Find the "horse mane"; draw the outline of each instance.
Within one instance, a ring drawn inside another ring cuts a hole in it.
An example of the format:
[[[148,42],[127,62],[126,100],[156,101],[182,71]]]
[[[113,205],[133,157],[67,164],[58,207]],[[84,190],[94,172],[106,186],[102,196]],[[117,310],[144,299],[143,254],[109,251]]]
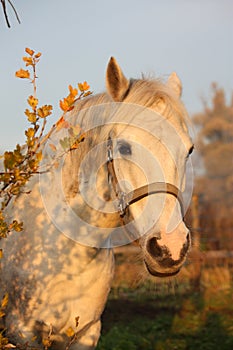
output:
[[[178,120],[183,124],[188,124],[189,121],[188,114],[180,98],[178,98],[170,87],[160,79],[148,78],[144,78],[144,75],[142,79],[130,79],[130,84],[129,89],[123,101],[122,102],[139,105],[151,109],[155,106],[160,102],[164,102],[165,108],[162,114],[164,118],[169,119],[173,117],[173,116],[177,116]],[[81,110],[102,104],[106,104],[114,102],[110,96],[105,92],[93,95],[75,103],[74,108],[71,114],[72,116],[77,115],[78,119],[78,112]]]
[[[162,114],[164,118],[169,119],[173,116],[177,116],[180,121],[184,123],[188,123],[188,115],[186,110],[181,100],[176,95],[170,87],[160,79],[148,78],[144,78],[142,79],[132,80],[130,92],[127,96],[124,102],[132,103],[136,103],[146,107],[147,108],[151,108],[155,106],[160,102],[164,102],[165,108]]]

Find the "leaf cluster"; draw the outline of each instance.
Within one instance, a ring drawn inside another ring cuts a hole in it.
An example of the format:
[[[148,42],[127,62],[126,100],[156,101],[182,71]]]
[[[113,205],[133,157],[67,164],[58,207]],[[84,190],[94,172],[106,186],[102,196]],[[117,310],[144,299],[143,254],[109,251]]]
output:
[[[78,83],[78,88],[73,88],[70,84],[69,87],[69,93],[67,97],[63,98],[63,100],[60,100],[60,107],[64,113],[72,110],[74,107],[74,102],[90,95],[91,94],[90,87],[86,81],[83,83]]]
[[[68,129],[68,136],[67,136],[60,140],[60,144],[65,151],[73,150],[78,148],[79,144],[84,140],[85,136],[81,129],[79,125],[75,126],[71,125],[64,117],[63,115],[56,124],[56,129],[58,130],[62,128]],[[71,111],[74,107],[75,102],[92,94],[90,87],[86,81],[82,83],[78,83],[78,87],[74,88],[69,84],[69,94],[64,98],[60,102],[60,106],[61,110],[65,113]],[[53,144],[49,146],[55,151],[57,149]]]
[[[33,50],[26,48],[25,51],[27,55],[22,58],[26,66],[30,68],[30,71],[22,68],[15,73],[16,78],[26,79],[33,84],[33,88],[34,94],[29,96],[27,100],[28,107],[26,108],[24,113],[26,116],[30,125],[25,132],[26,140],[24,145],[17,144],[13,151],[6,151],[2,156],[4,169],[0,173],[0,196],[1,200],[0,223],[0,237],[6,237],[10,231],[14,231],[18,232],[22,230],[23,225],[15,220],[9,224],[6,222],[3,211],[6,207],[13,196],[20,194],[23,190],[23,188],[32,175],[38,172],[40,162],[42,158],[42,152],[40,149],[41,142],[47,119],[52,113],[52,105],[43,105],[39,107],[39,102],[36,96],[36,66],[41,58],[41,53],[37,53]]]
[[[60,140],[60,144],[65,152],[66,151],[77,149],[80,143],[85,139],[85,135],[82,131],[79,126],[75,126],[69,125],[68,128],[68,136],[67,136]]]
[[[29,127],[25,131],[26,140],[24,145],[17,144],[13,151],[6,151],[1,157],[3,160],[3,168],[0,172],[0,238],[5,238],[12,231],[20,232],[23,228],[23,223],[14,220],[9,224],[4,216],[4,210],[14,195],[15,196],[25,191],[25,186],[32,175],[41,173],[40,167],[40,163],[42,159],[42,153],[41,146],[50,136],[53,131],[64,128],[68,129],[68,136],[61,140],[60,143],[65,152],[76,149],[85,136],[82,132],[79,126],[72,126],[64,117],[65,113],[72,110],[76,101],[88,96],[91,94],[90,87],[86,81],[78,84],[76,89],[69,84],[69,92],[68,96],[59,101],[63,114],[59,120],[53,126],[45,137],[44,134],[47,118],[52,114],[53,106],[48,104],[40,106],[37,96],[37,88],[36,81],[37,77],[36,70],[42,54],[29,48],[25,48],[26,55],[22,58],[25,66],[24,68],[20,68],[15,74],[16,78],[24,79],[32,84],[34,93],[27,98],[27,107],[24,112],[29,123]],[[57,147],[51,143],[50,147],[55,152]]]

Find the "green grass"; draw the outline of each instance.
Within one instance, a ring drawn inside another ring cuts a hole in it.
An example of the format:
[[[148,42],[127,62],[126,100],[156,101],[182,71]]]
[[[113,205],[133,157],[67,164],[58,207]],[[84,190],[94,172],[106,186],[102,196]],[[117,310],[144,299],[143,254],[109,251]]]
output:
[[[233,350],[233,301],[232,292],[228,291],[224,291],[217,293],[213,291],[205,291],[198,293],[191,291],[183,293],[168,293],[153,296],[149,293],[140,294],[135,291],[125,290],[117,295],[114,291],[112,293],[103,316],[103,320],[102,335],[98,345],[97,350],[205,350]]]

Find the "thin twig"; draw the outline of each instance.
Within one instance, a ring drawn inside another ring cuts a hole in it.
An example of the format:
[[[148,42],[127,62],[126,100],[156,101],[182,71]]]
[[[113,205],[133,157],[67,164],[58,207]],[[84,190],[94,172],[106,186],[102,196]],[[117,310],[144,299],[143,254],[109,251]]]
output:
[[[19,24],[21,23],[17,12],[15,8],[10,0],[8,0],[8,1],[12,8],[14,12]]]
[[[38,142],[37,142],[33,151],[35,154],[39,148],[40,148],[41,144],[43,141],[42,137],[44,133],[45,128],[47,121],[45,117],[43,120],[43,124],[41,128],[40,134],[38,138]]]
[[[1,2],[3,10],[4,15],[8,28],[12,27],[10,25],[10,24],[7,13],[5,0],[1,0]],[[19,24],[21,23],[17,12],[12,2],[10,1],[12,0],[7,0],[10,5],[12,8],[15,14],[17,20]]]
[[[8,28],[10,28],[10,23],[9,22],[7,13],[6,8],[5,0],[1,0],[2,5],[5,18]]]
[[[77,339],[77,333],[75,333],[72,338],[71,338],[69,342],[66,346],[65,350],[69,350],[72,344],[77,341],[78,337]]]
[[[36,88],[37,90],[36,83],[36,77],[37,79],[36,72],[36,67],[35,60],[33,66],[32,64],[33,72],[33,77],[32,81],[33,87],[33,97],[36,98]],[[36,107],[34,111],[36,112]]]
[[[34,171],[28,172],[30,171],[26,171],[24,172],[20,172],[20,175],[28,175],[30,176],[36,174],[42,174],[47,172],[45,171]],[[0,172],[0,175],[3,175],[7,174],[14,175],[14,174],[13,170],[12,172]],[[0,182],[4,182],[2,181],[0,181]]]

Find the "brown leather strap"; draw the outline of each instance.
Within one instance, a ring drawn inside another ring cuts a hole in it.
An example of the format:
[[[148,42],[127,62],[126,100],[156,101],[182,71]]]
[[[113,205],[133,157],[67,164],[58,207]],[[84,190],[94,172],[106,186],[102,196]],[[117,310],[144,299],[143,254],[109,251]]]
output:
[[[147,196],[154,194],[161,193],[165,193],[170,194],[176,197],[181,207],[182,215],[184,214],[183,201],[182,194],[180,190],[174,185],[169,183],[163,182],[154,182],[147,185],[145,185],[130,192],[125,195],[125,201],[127,205],[128,206]]]

